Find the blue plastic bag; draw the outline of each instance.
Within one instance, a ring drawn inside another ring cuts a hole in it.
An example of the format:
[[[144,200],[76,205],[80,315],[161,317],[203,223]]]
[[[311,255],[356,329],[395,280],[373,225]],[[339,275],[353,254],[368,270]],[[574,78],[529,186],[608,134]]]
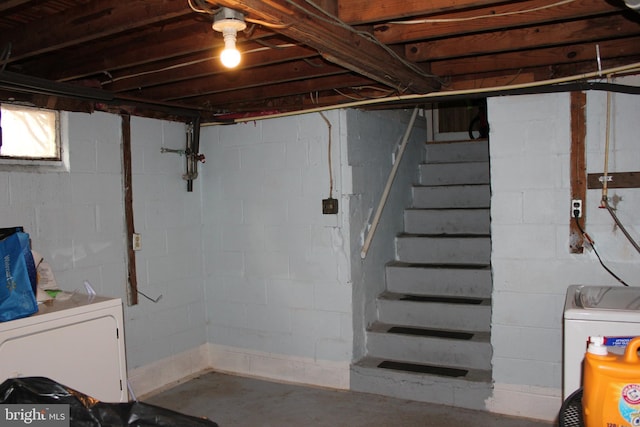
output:
[[[16,232],[1,240],[0,241],[0,255],[2,263],[0,278],[0,321],[7,321],[29,316],[39,310],[35,296],[36,278],[36,272],[33,257],[30,250],[28,233]]]

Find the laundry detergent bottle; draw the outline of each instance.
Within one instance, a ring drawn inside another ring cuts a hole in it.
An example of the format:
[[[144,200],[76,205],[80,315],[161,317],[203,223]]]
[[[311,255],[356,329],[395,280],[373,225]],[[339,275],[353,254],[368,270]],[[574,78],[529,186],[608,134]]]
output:
[[[640,347],[640,337],[633,338],[627,346],[623,355],[619,355],[608,352],[603,337],[590,337],[587,351],[585,355],[583,371],[583,393],[582,402],[585,427],[625,427],[640,426],[640,361],[638,355]]]

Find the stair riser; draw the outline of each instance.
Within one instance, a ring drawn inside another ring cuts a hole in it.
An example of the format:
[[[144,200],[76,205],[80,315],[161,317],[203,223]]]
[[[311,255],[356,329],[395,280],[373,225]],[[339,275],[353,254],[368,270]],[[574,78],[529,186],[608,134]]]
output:
[[[490,382],[477,382],[426,375],[420,375],[375,368],[356,366],[352,367],[350,384],[352,390],[389,396],[397,398],[478,410],[486,410],[485,402],[492,394]]]
[[[425,303],[397,300],[377,299],[378,319],[381,323],[405,326],[465,331],[479,331],[486,332],[490,331],[491,313],[491,307],[486,305],[449,304],[441,303]]]
[[[465,237],[449,238],[400,236],[396,238],[397,261],[411,263],[452,264],[464,264],[487,265],[490,263],[491,242],[489,237]]]
[[[413,187],[413,208],[490,208],[490,185],[457,185],[455,186]]]
[[[491,369],[491,347],[489,343],[483,342],[420,337],[374,332],[367,332],[367,354],[373,357],[398,361],[409,362],[421,364],[434,365],[472,369]]]
[[[485,161],[489,159],[488,141],[469,142],[450,144],[428,144],[426,150],[426,162],[431,163],[466,162]]]
[[[389,291],[402,294],[423,295],[460,296],[483,298],[490,298],[492,290],[492,278],[490,269],[481,270],[448,268],[427,268],[396,266],[386,266],[386,284]]]
[[[490,209],[476,209],[466,210],[454,209],[432,210],[419,210],[411,209],[405,211],[404,216],[405,232],[411,234],[490,234]]]
[[[420,185],[431,185],[439,186],[441,185],[474,184],[488,184],[490,180],[489,162],[472,162],[470,163],[454,163],[432,164],[423,164],[419,166]]]

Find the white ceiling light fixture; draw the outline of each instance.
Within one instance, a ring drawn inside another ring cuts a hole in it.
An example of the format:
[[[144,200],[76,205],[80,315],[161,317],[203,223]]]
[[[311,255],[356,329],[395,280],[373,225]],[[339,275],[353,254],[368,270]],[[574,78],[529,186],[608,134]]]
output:
[[[639,13],[640,13],[640,0],[624,0],[626,6],[635,11]]]
[[[222,33],[224,38],[225,47],[220,56],[221,61],[226,68],[234,68],[240,63],[241,55],[235,45],[237,32],[245,29],[246,25],[243,14],[230,8],[222,7],[220,11],[214,16],[214,22],[212,26],[214,30]]]

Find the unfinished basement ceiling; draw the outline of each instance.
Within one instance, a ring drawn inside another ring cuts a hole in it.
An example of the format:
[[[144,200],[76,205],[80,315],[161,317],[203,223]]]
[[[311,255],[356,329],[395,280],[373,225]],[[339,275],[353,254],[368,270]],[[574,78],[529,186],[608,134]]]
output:
[[[532,0],[501,2],[486,0],[190,0],[7,0],[0,3],[0,49],[3,69],[0,73],[0,101],[15,100],[46,107],[85,111],[98,110],[121,111],[147,116],[177,118],[200,115],[203,122],[306,110],[310,108],[422,94],[444,95],[460,91],[528,84],[632,65],[640,61],[640,13],[621,0]],[[245,13],[248,28],[237,35],[237,46],[243,54],[241,65],[232,71],[222,66],[218,58],[224,43],[221,33],[212,30],[213,14],[221,6]]]

